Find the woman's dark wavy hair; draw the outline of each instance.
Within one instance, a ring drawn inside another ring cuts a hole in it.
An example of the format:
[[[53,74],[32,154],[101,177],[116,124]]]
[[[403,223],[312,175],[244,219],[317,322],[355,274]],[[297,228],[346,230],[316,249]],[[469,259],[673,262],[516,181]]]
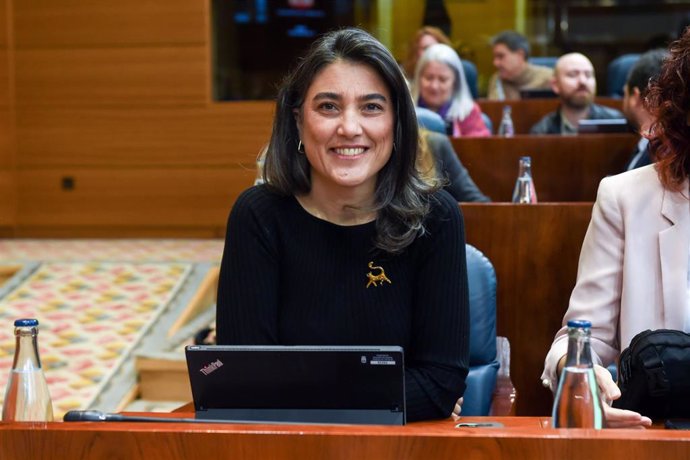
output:
[[[661,182],[668,190],[679,191],[690,174],[690,128],[688,124],[690,108],[690,28],[687,28],[681,38],[669,46],[669,55],[664,62],[659,78],[650,81],[646,102],[648,110],[653,114],[655,119],[650,134],[650,146],[656,160],[656,167]]]
[[[369,66],[383,79],[391,95],[394,111],[394,147],[390,159],[378,174],[373,210],[377,212],[375,246],[390,253],[399,253],[424,231],[423,221],[429,210],[429,193],[435,188],[421,180],[415,167],[418,150],[418,129],[414,105],[404,77],[395,59],[381,43],[365,31],[353,27],[328,33],[314,42],[308,53],[284,80],[278,94],[272,134],[266,154],[264,169],[264,180],[273,191],[285,195],[308,193],[311,189],[310,166],[305,155],[298,152],[299,135],[294,110],[302,110],[306,94],[315,77],[328,65],[340,60]]]

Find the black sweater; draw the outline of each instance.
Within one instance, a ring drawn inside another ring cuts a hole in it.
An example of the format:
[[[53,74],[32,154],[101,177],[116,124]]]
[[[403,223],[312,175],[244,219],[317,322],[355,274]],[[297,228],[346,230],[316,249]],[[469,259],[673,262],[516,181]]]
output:
[[[390,255],[373,247],[375,222],[353,226],[340,226],[319,219],[306,212],[295,198],[276,195],[262,185],[246,190],[237,200],[229,218],[219,282],[217,310],[217,343],[222,344],[340,345],[398,345],[404,347],[406,366],[406,400],[408,421],[447,417],[464,391],[469,359],[469,315],[463,220],[456,201],[445,191],[437,192],[432,199],[432,210],[425,222],[426,234],[417,238],[402,254]],[[368,267],[371,261],[373,267],[381,267],[389,281],[370,283],[367,274],[378,275],[382,269]]]

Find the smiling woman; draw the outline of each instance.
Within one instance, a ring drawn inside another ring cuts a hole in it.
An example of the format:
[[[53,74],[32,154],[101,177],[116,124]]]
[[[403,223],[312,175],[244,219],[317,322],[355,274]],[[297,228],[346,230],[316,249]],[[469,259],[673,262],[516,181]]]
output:
[[[448,417],[464,391],[468,365],[468,299],[463,220],[456,201],[446,192],[420,178],[416,168],[419,143],[415,110],[404,78],[392,54],[369,34],[355,28],[328,33],[313,44],[309,52],[285,80],[278,97],[272,135],[265,155],[264,184],[247,189],[236,201],[229,219],[219,283],[217,310],[217,341],[221,344],[330,345],[399,345],[405,349],[407,420]]]
[[[311,192],[297,198],[306,210],[316,216],[338,224],[347,225],[364,223],[375,219],[374,198],[377,174],[390,159],[393,145],[393,106],[390,93],[385,83],[374,70],[364,64],[336,61],[318,74],[307,92],[303,107],[296,111],[297,126],[307,159],[311,167]],[[358,208],[343,207],[343,200],[352,201]]]

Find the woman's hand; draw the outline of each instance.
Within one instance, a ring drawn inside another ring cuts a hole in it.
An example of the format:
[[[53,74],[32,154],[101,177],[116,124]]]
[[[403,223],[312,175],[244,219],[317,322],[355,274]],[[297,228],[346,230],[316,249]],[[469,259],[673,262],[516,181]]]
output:
[[[457,400],[453,410],[452,415],[453,418],[456,422],[459,418],[461,413],[463,401],[464,401],[463,397],[462,397]]]
[[[610,405],[613,400],[620,398],[621,392],[607,369],[599,365],[594,365],[594,370],[603,401],[603,406],[606,423],[606,428],[643,428],[651,426],[652,422],[650,418],[633,411],[615,408]]]

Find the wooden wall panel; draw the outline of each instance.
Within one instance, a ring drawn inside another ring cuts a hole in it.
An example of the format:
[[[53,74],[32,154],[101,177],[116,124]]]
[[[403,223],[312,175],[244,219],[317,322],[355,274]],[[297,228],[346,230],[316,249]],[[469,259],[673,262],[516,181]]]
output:
[[[9,29],[8,18],[9,20],[8,10],[10,5],[9,0],[0,0],[0,49],[6,49],[8,42],[8,33]]]
[[[526,155],[531,156],[532,161],[531,165],[537,196],[540,202],[594,201],[600,180],[606,176],[622,172],[638,140],[638,136],[631,134],[590,134],[592,135],[568,136],[547,135],[543,136],[517,135],[512,138],[497,137],[477,138],[460,138],[452,139],[453,146],[462,162],[479,188],[494,201],[511,202],[513,190],[519,169],[519,157]]]
[[[11,77],[12,71],[12,31],[10,14],[11,8],[10,0],[0,0],[0,238],[14,235],[16,197],[15,190],[14,149],[13,104],[12,81]]]
[[[272,104],[240,103],[231,107],[211,104],[209,1],[200,0],[124,0],[116,3],[108,0],[23,0],[16,3],[12,17],[15,29],[16,95],[16,139],[17,235],[67,236],[168,235],[219,235],[236,194],[253,183],[255,158],[271,131]],[[62,189],[64,177],[74,180],[74,190]]]
[[[0,105],[0,171],[3,170],[7,171],[14,168],[13,145],[13,130],[11,118],[11,108],[6,105],[4,106]]]
[[[14,179],[15,175],[13,170],[0,169],[0,237],[2,237],[6,230],[11,228],[16,224],[15,213],[15,204],[16,200],[15,191],[15,183]]]
[[[8,109],[10,102],[10,54],[7,49],[6,45],[0,45],[0,110],[4,110]]]
[[[11,140],[13,134],[11,131],[11,113],[10,72],[9,31],[10,29],[8,25],[9,18],[7,13],[9,7],[8,0],[0,0],[0,172],[7,174],[12,165]],[[2,202],[7,201],[0,196],[0,209],[2,206]]]
[[[512,109],[511,117],[514,124],[514,129],[516,134],[528,134],[532,126],[542,119],[541,118],[558,108],[560,101],[558,98],[541,98],[507,101],[498,101],[483,99],[476,100],[482,110],[492,121],[494,134],[496,133],[501,123],[503,107],[508,104]],[[596,97],[595,102],[618,110],[622,110],[622,99],[616,99],[608,97]]]
[[[172,166],[235,165],[246,162],[253,164],[261,148],[270,138],[273,104],[266,102],[239,102],[212,106],[205,109],[188,108],[172,110],[164,109],[100,110],[18,109],[17,131],[20,138],[18,167],[98,166]]]
[[[57,48],[119,46],[123,45],[142,47],[157,44],[167,45],[176,44],[199,44],[206,43],[210,36],[208,29],[208,1],[200,0],[118,0],[18,0],[14,2],[15,14],[16,41],[18,48]]]
[[[210,70],[205,45],[161,47],[61,49],[19,50],[15,54],[17,83],[16,88],[18,106],[54,106],[58,107],[87,106],[111,107],[117,106],[206,105],[209,101]]]
[[[253,184],[255,173],[254,169],[237,167],[233,169],[226,168],[166,169],[79,169],[18,171],[18,183],[19,207],[17,211],[17,223],[24,233],[32,227],[51,227],[64,229],[84,227],[101,227],[117,234],[119,228],[204,228],[223,229],[232,204],[240,193]],[[74,187],[70,190],[63,188],[65,179],[71,179]]]
[[[10,60],[10,46],[11,38],[9,34],[11,30],[9,22],[10,19],[8,14],[10,5],[8,0],[0,0],[0,110],[8,108],[10,98],[9,90]],[[0,150],[0,158],[2,155],[2,150]],[[0,129],[3,127],[0,124]]]
[[[466,240],[485,254],[495,267],[497,278],[497,332],[511,341],[511,377],[518,392],[517,415],[550,415],[552,402],[551,392],[542,386],[540,380],[544,359],[567,308],[571,292],[575,284],[580,250],[591,215],[592,203],[554,203],[531,205],[493,204],[461,204],[465,220]]]

